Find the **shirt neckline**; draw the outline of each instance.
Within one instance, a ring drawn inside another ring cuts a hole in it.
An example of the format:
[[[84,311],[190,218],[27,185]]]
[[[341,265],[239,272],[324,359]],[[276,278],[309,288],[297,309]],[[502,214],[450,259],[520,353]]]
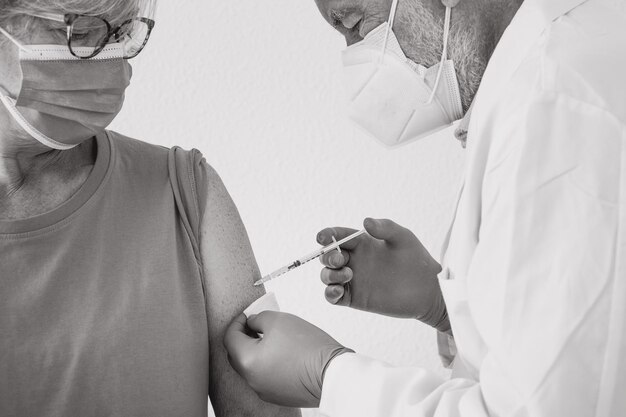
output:
[[[111,166],[111,143],[106,131],[95,137],[97,154],[93,169],[84,183],[68,200],[56,208],[48,212],[29,218],[17,220],[0,220],[0,235],[14,235],[35,232],[53,226],[66,219],[76,212],[85,205],[102,185],[110,170]]]

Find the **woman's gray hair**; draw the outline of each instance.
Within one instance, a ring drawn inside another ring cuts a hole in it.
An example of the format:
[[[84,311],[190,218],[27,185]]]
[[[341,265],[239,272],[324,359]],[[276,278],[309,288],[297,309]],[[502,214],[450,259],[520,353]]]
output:
[[[114,24],[118,24],[131,17],[140,15],[144,17],[153,17],[156,7],[156,0],[0,0],[0,26],[11,26],[10,23],[16,16],[26,16],[37,12],[71,13],[82,14],[105,17]],[[25,29],[23,27],[14,29]]]

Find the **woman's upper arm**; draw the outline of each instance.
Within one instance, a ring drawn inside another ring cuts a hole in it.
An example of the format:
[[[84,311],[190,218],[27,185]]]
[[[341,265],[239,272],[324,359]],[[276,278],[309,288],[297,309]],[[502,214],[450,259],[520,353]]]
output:
[[[232,320],[250,304],[264,293],[263,287],[254,287],[253,282],[261,276],[244,226],[235,205],[217,173],[204,162],[202,166],[206,179],[207,193],[200,192],[206,196],[206,203],[200,231],[200,248],[202,259],[206,292],[210,355],[209,384],[211,402],[218,417],[239,416],[300,416],[299,410],[277,407],[263,402],[231,367],[222,343],[225,330]]]

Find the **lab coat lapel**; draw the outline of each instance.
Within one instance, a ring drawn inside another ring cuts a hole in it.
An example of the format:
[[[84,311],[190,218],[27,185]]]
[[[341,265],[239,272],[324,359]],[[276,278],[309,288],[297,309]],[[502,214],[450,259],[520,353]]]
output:
[[[478,102],[476,111],[486,111],[499,98],[505,84],[509,82],[512,77],[532,48],[538,38],[554,20],[567,13],[588,0],[525,0],[499,42],[490,60],[480,86],[476,100]]]
[[[451,230],[443,248],[446,264],[452,267],[452,262],[448,262],[451,241],[455,239],[455,229],[460,229],[458,224],[462,217],[468,217],[467,206],[473,206],[471,219],[465,219],[462,229],[469,234],[463,239],[465,244],[460,245],[466,253],[461,263],[454,262],[456,269],[460,266],[463,273],[467,270],[471,256],[478,242],[478,232],[480,224],[480,200],[470,202],[466,201],[472,190],[476,178],[482,178],[490,137],[482,133],[486,116],[501,97],[502,91],[539,37],[551,22],[588,0],[526,0],[503,35],[489,62],[476,97],[472,105],[472,112],[468,132],[468,161]],[[479,197],[481,193],[475,192],[473,197]],[[447,279],[452,278],[454,274],[448,274]]]
[[[466,278],[479,238],[482,206],[481,193],[485,168],[491,141],[487,124],[494,122],[489,116],[490,112],[499,101],[506,85],[511,79],[543,32],[547,29],[551,22],[587,0],[526,0],[503,35],[488,65],[476,98],[469,126],[467,142],[468,159],[462,187],[449,238],[444,245],[444,270],[440,278],[441,287],[447,304],[459,353],[454,367],[463,370],[455,373],[463,376],[478,378],[478,368],[486,352],[486,347],[472,319],[470,304],[468,299]]]

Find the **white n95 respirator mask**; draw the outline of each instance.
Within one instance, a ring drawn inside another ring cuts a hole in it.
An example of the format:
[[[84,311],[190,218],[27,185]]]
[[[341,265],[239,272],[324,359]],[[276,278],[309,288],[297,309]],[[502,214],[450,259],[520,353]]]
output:
[[[406,57],[393,31],[393,26],[398,0],[393,0],[389,20],[370,32],[362,41],[347,48],[343,53],[342,58],[349,103],[348,108],[349,118],[380,142],[390,148],[419,139],[451,125],[455,121],[463,117],[463,112],[459,86],[453,62],[447,59],[447,46],[450,24],[451,8],[446,6],[443,53],[440,63],[430,68],[416,64]]]

